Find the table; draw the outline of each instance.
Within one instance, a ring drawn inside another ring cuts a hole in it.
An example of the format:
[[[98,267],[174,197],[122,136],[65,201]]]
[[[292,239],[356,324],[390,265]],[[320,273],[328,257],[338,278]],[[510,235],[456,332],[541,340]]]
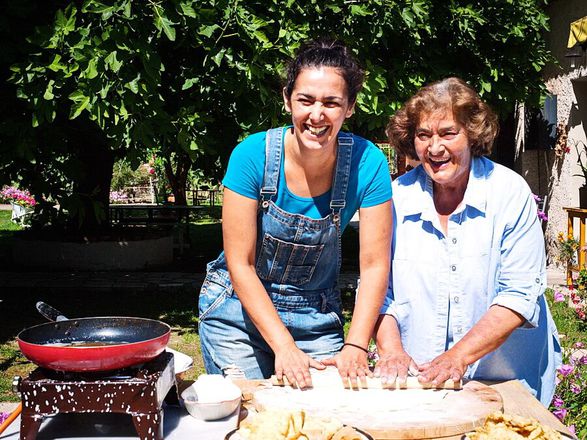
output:
[[[579,240],[578,261],[578,265],[574,267],[571,263],[567,263],[567,285],[572,285],[572,271],[578,271],[585,266],[586,261],[585,240],[585,228],[587,217],[587,209],[568,207],[562,207],[567,212],[568,218],[568,229],[567,231],[568,235],[573,235],[574,231],[574,220],[579,219]]]
[[[44,421],[36,440],[138,440],[130,415],[110,413],[108,414],[60,414]],[[183,407],[164,405],[163,431],[165,440],[224,440],[225,435],[237,426],[239,414],[239,409],[226,418],[216,421],[207,422],[193,418]],[[19,440],[20,416],[0,436],[0,440]]]
[[[44,423],[39,434],[38,440],[58,439],[79,440],[93,439],[116,440],[126,440],[137,439],[130,417],[118,414],[64,414]],[[248,411],[243,410],[237,411],[227,418],[212,422],[204,422],[189,416],[183,407],[169,406],[165,405],[164,410],[164,430],[165,440],[184,440],[189,438],[203,440],[223,440],[225,435],[236,426],[238,416],[241,420],[247,417]],[[544,425],[549,426],[564,434],[566,438],[573,438],[567,428],[534,397],[529,392],[519,381],[515,380],[487,384],[499,391],[503,399],[505,413],[534,418]],[[245,401],[243,405],[246,410],[250,403],[246,401],[263,381],[241,380],[234,382],[242,388]],[[21,418],[17,418],[4,434],[0,435],[0,440],[18,440],[18,430]],[[458,440],[456,438],[444,437],[436,440]],[[180,390],[186,385],[180,384]]]
[[[526,417],[535,419],[544,425],[552,428],[563,434],[565,439],[570,439],[575,438],[570,432],[567,427],[563,424],[546,408],[517,380],[510,380],[502,382],[483,382],[498,391],[502,396],[504,408],[504,413]],[[249,405],[246,400],[251,398],[254,390],[258,387],[263,384],[263,381],[240,380],[233,381],[242,388],[245,400],[244,407]],[[462,440],[462,436],[444,437],[430,440]]]
[[[185,247],[189,247],[189,225],[192,214],[205,208],[201,206],[185,205],[134,204],[111,204],[109,207],[109,215],[111,224],[126,226],[135,226],[142,225],[146,226],[183,224],[183,230],[179,230],[178,242],[177,246],[181,253]]]

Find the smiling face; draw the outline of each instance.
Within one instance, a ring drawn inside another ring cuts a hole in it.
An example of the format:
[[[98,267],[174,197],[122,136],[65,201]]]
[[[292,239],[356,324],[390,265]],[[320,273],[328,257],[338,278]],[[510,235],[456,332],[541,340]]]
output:
[[[291,95],[288,97],[284,88],[284,100],[286,109],[291,112],[295,136],[299,147],[313,150],[329,148],[335,146],[338,133],[345,119],[352,115],[355,103],[349,103],[348,99],[347,84],[336,68],[322,66],[314,68],[306,68],[300,71],[296,79]]]
[[[467,184],[471,162],[471,151],[467,134],[465,128],[455,120],[451,111],[443,112],[435,112],[431,114],[422,114],[419,122],[416,126],[414,144],[416,152],[426,172],[433,180],[436,188],[456,190],[464,190]]]

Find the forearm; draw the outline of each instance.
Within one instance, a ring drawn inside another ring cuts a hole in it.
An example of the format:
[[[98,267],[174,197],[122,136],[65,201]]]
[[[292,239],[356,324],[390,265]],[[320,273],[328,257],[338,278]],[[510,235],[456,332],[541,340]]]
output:
[[[238,297],[249,317],[264,339],[274,352],[289,346],[295,343],[291,335],[281,320],[269,296],[255,271],[253,266],[247,265],[234,265],[229,265],[229,272],[231,277],[231,281]]]
[[[348,341],[363,347],[367,347],[373,333],[386,292],[389,266],[385,264],[381,264],[383,265],[371,267],[361,272],[361,280],[353,313],[353,316],[347,337]]]
[[[396,319],[391,315],[380,315],[377,321],[375,336],[375,340],[379,354],[382,355],[397,351],[403,351],[403,347],[401,341],[400,331]]]
[[[370,340],[387,290],[390,268],[392,219],[391,212],[391,201],[382,204],[360,210],[360,225],[359,229],[360,247],[360,276],[361,280],[353,313],[353,317],[347,338],[350,342],[366,348]]]
[[[525,319],[517,313],[507,308],[494,304],[466,335],[449,350],[456,353],[468,365],[470,365],[502,345],[513,331],[524,323]]]

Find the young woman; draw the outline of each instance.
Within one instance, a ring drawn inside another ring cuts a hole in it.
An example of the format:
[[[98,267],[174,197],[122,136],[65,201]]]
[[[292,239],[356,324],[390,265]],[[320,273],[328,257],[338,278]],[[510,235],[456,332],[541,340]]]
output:
[[[289,66],[283,96],[286,110],[291,113],[292,125],[251,135],[238,145],[232,153],[224,181],[223,229],[224,252],[211,263],[199,299],[199,331],[206,370],[210,373],[242,374],[250,379],[268,377],[273,373],[303,387],[311,385],[310,367],[321,369],[328,364],[337,366],[341,375],[352,380],[369,375],[366,352],[386,289],[389,269],[391,222],[391,187],[387,161],[378,148],[358,136],[340,131],[344,121],[353,114],[357,94],[362,86],[363,72],[349,50],[341,42],[320,40],[302,46]],[[360,262],[361,282],[347,341],[343,345],[343,320],[340,294],[337,283],[341,262],[341,234],[358,208],[360,217]]]

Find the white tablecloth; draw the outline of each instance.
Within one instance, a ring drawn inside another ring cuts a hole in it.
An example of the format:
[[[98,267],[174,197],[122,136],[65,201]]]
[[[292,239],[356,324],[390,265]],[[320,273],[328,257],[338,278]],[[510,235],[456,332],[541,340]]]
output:
[[[94,440],[98,439],[111,440],[134,440],[138,439],[131,417],[123,414],[81,414],[69,413],[46,418],[41,427],[36,440],[55,440],[59,439],[76,440]],[[237,427],[238,422],[239,408],[229,417],[216,421],[203,421],[190,416],[185,408],[164,405],[164,440],[187,440],[191,439],[206,440],[224,440],[226,434]],[[0,440],[19,440],[20,416],[8,428],[4,433],[0,435]]]

